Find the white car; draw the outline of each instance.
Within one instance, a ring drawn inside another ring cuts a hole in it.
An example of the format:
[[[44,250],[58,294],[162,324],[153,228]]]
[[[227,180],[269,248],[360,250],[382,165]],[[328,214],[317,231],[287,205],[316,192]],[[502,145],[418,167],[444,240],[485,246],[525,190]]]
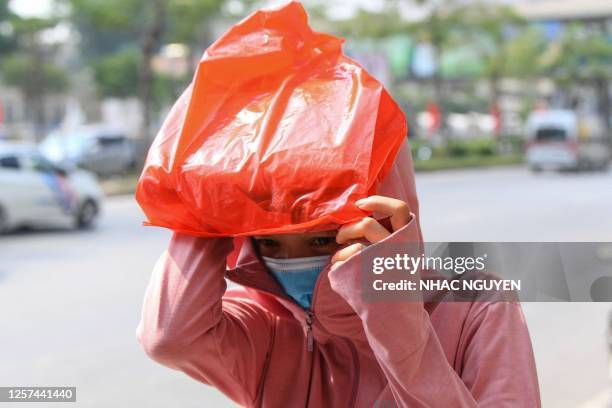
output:
[[[70,169],[59,167],[43,157],[35,147],[13,143],[0,142],[0,233],[23,226],[34,227],[43,227],[68,225],[79,228],[87,228],[93,226],[100,212],[103,194],[95,175],[87,171],[75,168]]]
[[[582,115],[570,110],[544,110],[530,113],[527,123],[527,161],[532,171],[539,171],[545,168],[586,170],[587,169],[606,169],[610,162],[610,143],[603,124],[599,118],[594,116]]]

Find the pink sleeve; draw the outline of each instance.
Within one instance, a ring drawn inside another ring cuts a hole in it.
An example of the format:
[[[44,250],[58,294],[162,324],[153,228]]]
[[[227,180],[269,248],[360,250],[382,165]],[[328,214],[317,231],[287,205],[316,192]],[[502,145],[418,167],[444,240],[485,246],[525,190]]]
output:
[[[329,273],[331,286],[349,303],[361,319],[368,342],[388,382],[388,386],[376,401],[380,406],[421,407],[479,407],[484,406],[507,407],[539,407],[536,372],[526,327],[516,307],[505,308],[501,305],[487,310],[472,321],[469,329],[471,338],[464,364],[466,378],[462,378],[450,365],[423,304],[416,301],[366,302],[361,298],[360,277],[361,260],[357,254]],[[418,242],[419,233],[414,216],[410,223],[376,245],[391,242]],[[516,358],[507,358],[515,354],[523,354]],[[518,344],[513,341],[517,338],[521,340]]]
[[[465,322],[464,336],[470,340],[465,350],[462,374],[463,380],[479,403],[479,406],[502,407],[541,407],[538,381],[531,341],[520,303],[516,302],[481,303],[482,308]]]
[[[137,329],[137,339],[151,358],[168,367],[182,371],[196,380],[214,386],[241,405],[251,405],[257,397],[267,352],[270,347],[274,323],[272,317],[251,300],[222,299],[226,289],[224,277],[227,256],[232,248],[232,240],[227,238],[200,238],[174,233],[167,250],[163,253],[156,264],[145,296],[140,324]]]

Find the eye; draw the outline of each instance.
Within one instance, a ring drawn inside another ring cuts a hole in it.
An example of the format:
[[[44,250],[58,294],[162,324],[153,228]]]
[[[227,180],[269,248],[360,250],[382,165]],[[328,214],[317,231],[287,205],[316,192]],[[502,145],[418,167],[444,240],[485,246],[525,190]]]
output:
[[[279,244],[278,242],[272,239],[264,238],[260,238],[262,239],[256,239],[256,241],[257,245],[261,247],[272,248],[278,246]]]
[[[312,245],[318,247],[323,247],[335,243],[335,237],[315,237],[311,242]]]

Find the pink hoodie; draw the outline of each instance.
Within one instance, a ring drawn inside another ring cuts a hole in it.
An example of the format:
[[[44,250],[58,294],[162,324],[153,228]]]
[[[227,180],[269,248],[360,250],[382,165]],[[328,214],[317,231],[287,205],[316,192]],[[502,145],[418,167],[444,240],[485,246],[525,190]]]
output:
[[[307,313],[288,297],[269,273],[247,239],[200,238],[174,233],[168,248],[156,264],[145,298],[137,338],[151,358],[168,367],[182,371],[196,380],[217,388],[238,404],[250,407],[527,407],[540,407],[540,397],[532,347],[520,304],[511,302],[473,303],[366,302],[361,298],[359,257],[355,256],[333,271],[324,268],[315,286],[312,313]],[[414,215],[407,225],[374,246],[390,242],[422,242],[418,218],[418,205],[409,148],[405,142],[378,194],[406,200]],[[240,289],[226,290],[225,278],[241,285]]]

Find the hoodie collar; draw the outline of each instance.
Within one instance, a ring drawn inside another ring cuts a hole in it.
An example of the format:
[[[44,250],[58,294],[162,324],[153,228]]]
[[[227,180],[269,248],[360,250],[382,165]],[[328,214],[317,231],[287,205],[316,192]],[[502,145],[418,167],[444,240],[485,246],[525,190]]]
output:
[[[228,269],[226,275],[228,279],[247,288],[254,296],[261,305],[269,311],[282,317],[292,317],[302,324],[306,325],[306,311],[287,295],[284,290],[268,271],[264,263],[257,253],[251,239],[247,238],[243,241],[238,254],[234,268]],[[314,289],[311,310],[314,315],[313,334],[318,343],[326,343],[331,337],[338,336],[347,338],[357,345],[358,349],[367,348],[367,342],[360,318],[343,298],[332,289],[328,275],[330,267],[328,266],[323,269],[318,278]],[[384,225],[390,228],[389,220],[381,220]]]

